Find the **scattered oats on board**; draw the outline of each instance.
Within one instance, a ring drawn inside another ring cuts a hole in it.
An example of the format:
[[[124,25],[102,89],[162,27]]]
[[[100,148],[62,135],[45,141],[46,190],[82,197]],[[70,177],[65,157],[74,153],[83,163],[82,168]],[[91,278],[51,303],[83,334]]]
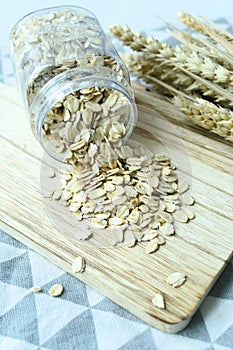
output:
[[[60,284],[54,284],[49,290],[49,294],[54,297],[60,296],[62,294],[63,290],[63,286]]]
[[[161,225],[159,229],[161,233],[165,234],[167,236],[174,235],[175,233],[174,226],[170,223],[165,222],[163,225]]]
[[[113,244],[114,246],[119,243],[123,242],[124,238],[124,230],[119,227],[114,227],[111,231],[113,238]]]
[[[168,284],[173,287],[175,288],[179,287],[184,284],[187,278],[185,274],[179,272],[176,272],[172,273],[172,274],[168,276],[167,280],[167,284]]]
[[[75,238],[81,241],[85,241],[89,239],[90,239],[91,235],[92,237],[92,232],[91,230],[83,231],[82,231],[78,229],[77,232],[75,232],[71,235]]]
[[[165,309],[165,301],[163,295],[159,293],[156,293],[152,300],[153,305],[157,307],[157,308],[164,309]]]
[[[182,196],[182,200],[184,204],[191,206],[194,204],[194,199],[190,194],[186,192],[186,194],[185,192]]]
[[[47,166],[43,166],[45,167],[42,167],[42,173],[47,177],[51,178],[55,177],[56,174],[53,168]]]
[[[150,231],[146,231],[142,237],[142,239],[140,239],[144,242],[145,241],[150,241],[157,237],[158,236],[158,232],[155,230],[148,230]]]
[[[135,246],[136,242],[136,239],[134,234],[133,231],[127,230],[126,230],[124,234],[124,242],[127,246],[127,247],[131,248]]]
[[[54,191],[55,190],[49,190],[45,192],[44,191],[43,196],[45,198],[52,199],[52,198]]]
[[[156,156],[144,146],[134,141],[128,141],[127,145],[122,146],[112,143],[105,137],[105,133],[109,133],[109,128],[103,130],[104,135],[97,144],[91,143],[82,153],[82,158],[77,150],[73,151],[74,164],[61,175],[62,180],[61,197],[63,204],[69,208],[79,221],[87,220],[92,229],[105,229],[109,227],[113,245],[124,245],[132,247],[141,242],[147,242],[146,253],[150,254],[158,250],[159,246],[166,243],[166,236],[174,235],[176,222],[186,222],[195,216],[184,204],[183,196],[188,203],[192,203],[188,194],[189,185],[185,182],[179,183],[175,168],[167,156]],[[116,131],[121,129],[120,125],[114,122],[109,127]],[[58,199],[61,193],[55,191],[53,196]],[[88,151],[88,147],[95,149],[94,153]],[[87,134],[86,128],[83,126],[83,134]],[[76,156],[80,163],[75,163]]]
[[[166,243],[166,242],[165,238],[163,236],[159,235],[158,234],[157,241],[159,245],[162,245]]]
[[[188,221],[188,217],[184,210],[180,209],[176,211],[173,214],[173,218],[178,221],[181,222],[186,223]]]
[[[152,239],[154,240],[151,240],[148,244],[146,248],[146,253],[149,254],[150,254],[156,251],[159,247],[158,241],[156,239]]]
[[[80,257],[75,258],[72,263],[72,271],[73,273],[77,273],[84,272],[86,265],[85,259],[83,257],[79,256]]]
[[[189,188],[189,184],[187,182],[183,181],[181,181],[178,186],[178,193],[182,194],[188,190]]]
[[[195,218],[195,214],[188,208],[184,207],[186,208],[183,208],[183,209],[185,213],[188,217],[189,220],[191,220]]]
[[[52,195],[52,199],[55,200],[59,200],[61,198],[62,194],[61,190],[55,190]]]

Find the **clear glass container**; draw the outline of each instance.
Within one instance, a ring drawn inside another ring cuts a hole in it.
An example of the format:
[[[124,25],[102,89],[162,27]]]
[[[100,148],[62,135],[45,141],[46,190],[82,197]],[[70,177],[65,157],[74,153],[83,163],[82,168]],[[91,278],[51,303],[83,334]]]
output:
[[[30,119],[33,132],[48,153],[57,159],[63,161],[72,157],[71,151],[79,141],[83,133],[86,144],[82,152],[88,151],[87,143],[97,143],[106,139],[113,144],[129,137],[137,120],[137,111],[127,69],[108,37],[104,33],[95,15],[85,9],[74,6],[60,6],[39,10],[31,13],[22,18],[13,28],[10,36],[11,54],[17,78]],[[88,130],[88,136],[84,133]]]

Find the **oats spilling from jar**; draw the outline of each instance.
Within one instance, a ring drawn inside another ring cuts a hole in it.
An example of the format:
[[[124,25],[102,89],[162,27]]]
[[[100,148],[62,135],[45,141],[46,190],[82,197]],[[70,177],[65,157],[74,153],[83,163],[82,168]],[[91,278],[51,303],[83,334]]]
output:
[[[80,221],[86,221],[92,228],[100,230],[109,228],[113,239],[113,245],[119,245],[124,244],[131,248],[139,243],[143,246],[147,254],[151,254],[159,250],[169,237],[175,234],[177,223],[186,223],[195,217],[188,205],[194,205],[194,200],[187,200],[189,185],[185,182],[178,181],[176,168],[166,155],[155,155],[149,149],[134,141],[130,141],[120,147],[113,147],[109,140],[106,139],[96,147],[96,153],[91,157],[83,157],[84,161],[63,170],[61,177],[61,201],[75,216]],[[89,154],[87,149],[84,154]]]
[[[17,23],[11,34],[11,40],[14,63],[23,87],[26,106],[30,116],[31,125],[34,133],[46,151],[57,160],[70,162],[75,165],[84,161],[86,151],[88,151],[88,157],[92,158],[96,151],[96,146],[100,145],[103,135],[109,141],[117,144],[119,140],[130,134],[132,127],[137,118],[137,113],[127,68],[105,34],[94,14],[80,8],[67,6],[62,8],[58,7],[35,12]]]
[[[15,61],[16,67],[20,66],[20,70],[27,79],[26,93],[28,106],[30,107],[34,98],[42,88],[53,78],[60,74],[79,67],[101,67],[108,68],[110,72],[115,72],[127,79],[128,75],[127,70],[123,62],[119,59],[96,18],[93,14],[82,13],[82,9],[77,7],[72,9],[68,7],[63,9],[54,7],[49,11],[39,11],[19,22],[14,28],[11,34],[11,41],[14,49]],[[107,44],[110,52],[114,52],[114,56],[109,56],[105,55]]]
[[[119,145],[125,136],[126,132],[128,118],[130,111],[130,107],[129,103],[122,93],[106,88],[93,87],[82,89],[69,95],[62,101],[56,104],[52,110],[47,115],[43,124],[43,137],[46,149],[49,148],[55,153],[64,153],[65,161],[74,165],[78,165],[85,163],[91,162],[95,159],[99,146],[104,142],[111,142],[112,145]],[[110,166],[114,168],[114,163]]]
[[[121,77],[126,78],[126,74],[122,68],[117,60],[110,56],[105,55],[91,54],[93,55],[88,54],[83,57],[79,58],[75,58],[72,60],[68,60],[64,58],[58,63],[54,62],[54,65],[50,65],[43,69],[40,73],[35,75],[28,84],[26,93],[29,106],[32,104],[34,98],[38,93],[42,87],[52,79],[60,74],[67,72],[68,73],[73,69],[83,67],[105,68],[109,70],[110,73],[115,72],[119,74],[119,78]],[[96,95],[92,96],[90,94],[91,90],[91,86],[90,88],[82,89],[83,94],[85,95],[89,94],[89,96],[86,96],[87,99],[93,99],[93,101],[98,102],[100,98]],[[49,50],[45,50],[45,54],[47,54]]]

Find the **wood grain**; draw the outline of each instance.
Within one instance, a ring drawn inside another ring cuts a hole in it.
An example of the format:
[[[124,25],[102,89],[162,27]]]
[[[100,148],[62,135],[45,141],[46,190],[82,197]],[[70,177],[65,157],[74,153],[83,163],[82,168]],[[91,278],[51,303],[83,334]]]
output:
[[[133,248],[123,247],[119,248],[107,247],[94,248],[75,239],[73,233],[79,228],[74,226],[72,231],[69,235],[61,228],[67,218],[63,208],[43,199],[41,193],[42,187],[46,186],[41,179],[41,162],[49,162],[40,146],[33,136],[18,93],[15,89],[1,85],[0,89],[1,119],[0,137],[1,141],[0,160],[0,196],[1,206],[0,211],[1,229],[30,247],[71,274],[71,264],[73,259],[79,255],[85,256],[87,264],[85,273],[74,276],[96,289],[126,309],[158,329],[175,334],[187,325],[232,255],[233,245],[232,235],[233,181],[233,147],[218,137],[195,127],[169,103],[155,93],[149,93],[141,86],[135,85],[135,92],[140,112],[138,124],[133,135],[133,139],[146,145],[158,153],[163,152],[170,155],[179,170],[179,177],[189,180],[196,203],[193,209],[196,215],[196,219],[187,224],[179,224],[176,236],[169,238],[165,246],[161,247],[155,254],[145,255],[143,243]],[[167,276],[176,270],[187,274],[187,281],[181,288],[173,289],[166,284]],[[156,309],[151,302],[155,292],[162,292],[166,301],[166,310]],[[54,162],[54,166],[60,168]]]

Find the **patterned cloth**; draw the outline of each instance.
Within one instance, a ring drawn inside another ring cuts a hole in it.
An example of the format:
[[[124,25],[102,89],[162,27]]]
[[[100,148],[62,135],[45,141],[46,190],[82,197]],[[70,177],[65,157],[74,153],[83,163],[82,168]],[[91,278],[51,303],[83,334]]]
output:
[[[233,349],[233,259],[229,264],[189,325],[185,330],[176,335],[169,335],[159,331],[150,326],[75,278],[66,273],[2,231],[0,229],[0,350],[88,350],[157,350],[222,350]],[[11,85],[15,84],[15,78],[7,49],[0,48],[0,81]],[[51,298],[48,293],[49,288],[56,283],[61,283],[64,287],[64,292],[59,298]],[[29,289],[34,286],[42,287],[42,292],[36,294]],[[155,34],[163,39],[164,31],[161,27]],[[227,29],[227,23],[224,19],[222,23]]]
[[[233,349],[233,280],[232,276],[233,262],[229,264],[188,327],[177,335],[169,335],[159,331],[148,325],[122,308],[51,263],[19,242],[15,240],[0,230],[0,350],[35,350],[39,349],[64,350],[139,350],[181,350],[222,350]],[[48,295],[49,288],[56,283],[61,283],[64,287],[64,292],[60,297],[54,298]],[[43,289],[41,293],[35,293],[29,289],[33,286],[39,286]]]

